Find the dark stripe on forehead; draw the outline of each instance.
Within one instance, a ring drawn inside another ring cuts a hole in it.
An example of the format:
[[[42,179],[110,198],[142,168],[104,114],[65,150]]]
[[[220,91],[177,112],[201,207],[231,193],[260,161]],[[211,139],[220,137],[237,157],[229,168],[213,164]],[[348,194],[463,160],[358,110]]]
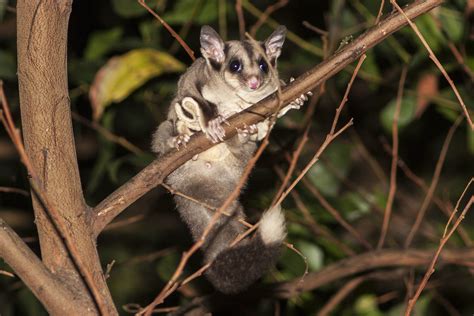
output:
[[[253,60],[254,58],[255,53],[255,49],[252,44],[248,41],[244,41],[243,40],[242,45],[249,58],[249,60]]]

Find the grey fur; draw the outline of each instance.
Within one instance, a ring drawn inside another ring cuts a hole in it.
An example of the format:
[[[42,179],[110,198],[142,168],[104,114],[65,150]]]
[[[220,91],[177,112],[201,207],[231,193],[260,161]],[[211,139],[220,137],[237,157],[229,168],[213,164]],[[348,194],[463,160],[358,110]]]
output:
[[[285,30],[282,26],[263,43],[233,41],[223,42],[212,28],[204,26],[201,31],[201,48],[204,58],[198,58],[180,78],[176,94],[169,111],[168,120],[160,124],[153,137],[152,149],[161,156],[187,140],[184,134],[188,135],[200,130],[195,126],[201,126],[204,132],[217,117],[227,118],[244,110],[277,90],[280,83],[278,78],[261,70],[258,64],[266,50],[271,50],[273,55],[264,57],[275,59],[279,56],[284,39]],[[216,288],[225,293],[235,293],[241,291],[257,280],[266,271],[275,264],[284,235],[284,225],[273,243],[265,244],[261,231],[257,231],[256,235],[242,240],[237,246],[230,248],[229,245],[245,228],[233,218],[245,217],[241,204],[237,200],[225,211],[232,214],[232,218],[223,215],[214,227],[202,248],[205,262],[214,262],[206,273],[207,277]],[[169,175],[166,181],[174,189],[217,208],[221,206],[235,188],[249,160],[255,152],[257,139],[247,136],[248,130],[211,148],[184,164]],[[178,211],[190,230],[194,239],[199,239],[214,213],[201,205],[179,196],[174,196]],[[229,70],[229,63],[234,60],[239,60],[242,64],[242,69],[237,74]],[[183,99],[197,102],[198,108],[182,106]],[[259,130],[265,135],[268,122],[256,126],[252,131]],[[249,77],[261,84],[257,89],[251,89],[249,85]],[[193,125],[187,121],[195,116],[204,121]],[[267,42],[272,47],[265,47]]]

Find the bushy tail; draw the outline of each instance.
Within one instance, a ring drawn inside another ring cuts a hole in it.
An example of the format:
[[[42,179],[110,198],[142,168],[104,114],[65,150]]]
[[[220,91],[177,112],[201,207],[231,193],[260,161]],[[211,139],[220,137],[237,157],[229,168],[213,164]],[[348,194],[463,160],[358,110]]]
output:
[[[286,234],[285,221],[283,213],[280,206],[278,205],[265,212],[261,219],[258,231],[252,238],[247,238],[231,248],[226,247],[216,255],[211,266],[206,273],[208,278],[216,289],[224,293],[229,294],[240,292],[252,284],[259,278],[269,269],[274,266],[278,258],[281,246]]]

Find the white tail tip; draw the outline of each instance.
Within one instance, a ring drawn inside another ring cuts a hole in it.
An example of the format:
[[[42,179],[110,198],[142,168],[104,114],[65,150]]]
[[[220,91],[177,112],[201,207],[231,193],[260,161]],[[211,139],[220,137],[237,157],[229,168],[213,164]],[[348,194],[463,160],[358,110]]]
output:
[[[259,229],[260,231],[261,237],[264,243],[267,244],[281,243],[285,239],[286,235],[286,231],[285,218],[280,205],[277,205],[272,208],[266,211],[262,216]]]

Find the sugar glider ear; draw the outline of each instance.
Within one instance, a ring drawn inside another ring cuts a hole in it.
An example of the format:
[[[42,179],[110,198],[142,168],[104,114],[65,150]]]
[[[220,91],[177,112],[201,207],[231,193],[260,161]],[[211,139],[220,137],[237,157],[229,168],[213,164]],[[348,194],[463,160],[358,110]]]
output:
[[[204,25],[201,29],[200,39],[201,49],[202,54],[204,58],[213,60],[218,63],[223,63],[225,59],[224,48],[224,42],[216,31],[212,28],[210,26]]]
[[[274,61],[280,56],[282,47],[284,43],[287,30],[285,26],[281,25],[264,41],[265,51],[266,53],[268,58],[272,61]]]

